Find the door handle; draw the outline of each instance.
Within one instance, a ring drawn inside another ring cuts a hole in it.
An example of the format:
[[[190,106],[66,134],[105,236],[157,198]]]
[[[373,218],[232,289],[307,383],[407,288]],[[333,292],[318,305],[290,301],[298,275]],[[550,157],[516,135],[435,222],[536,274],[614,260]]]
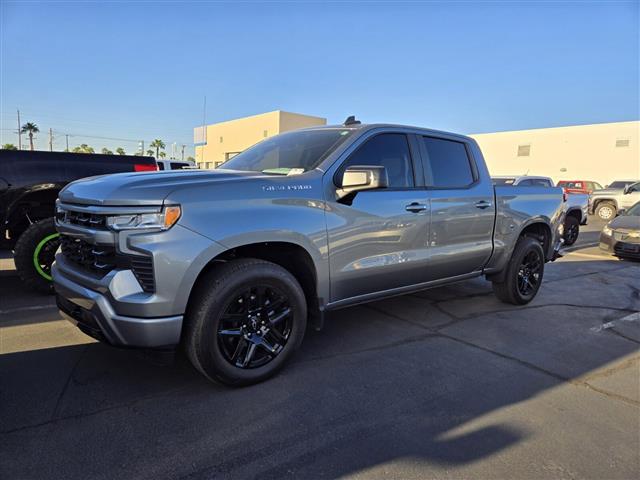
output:
[[[486,201],[482,200],[475,203],[475,207],[477,208],[484,209],[492,206],[491,202]]]
[[[416,203],[418,202],[413,202],[405,207],[406,210],[410,212],[417,213],[427,210],[428,206],[424,204]]]

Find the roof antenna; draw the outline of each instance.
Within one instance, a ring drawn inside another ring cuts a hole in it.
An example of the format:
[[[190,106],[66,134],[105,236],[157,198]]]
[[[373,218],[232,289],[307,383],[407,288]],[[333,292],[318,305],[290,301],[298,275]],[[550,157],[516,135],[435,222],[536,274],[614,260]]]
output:
[[[354,115],[351,115],[344,121],[343,125],[345,126],[354,125],[358,125],[362,123],[358,120],[357,121]]]

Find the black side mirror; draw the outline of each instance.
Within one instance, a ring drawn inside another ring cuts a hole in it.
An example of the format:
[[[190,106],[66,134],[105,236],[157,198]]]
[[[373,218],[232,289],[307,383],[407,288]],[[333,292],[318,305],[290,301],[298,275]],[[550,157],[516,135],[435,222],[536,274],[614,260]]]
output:
[[[625,194],[625,195],[630,193],[630,185],[626,185],[628,186],[625,186],[623,190],[623,194]]]

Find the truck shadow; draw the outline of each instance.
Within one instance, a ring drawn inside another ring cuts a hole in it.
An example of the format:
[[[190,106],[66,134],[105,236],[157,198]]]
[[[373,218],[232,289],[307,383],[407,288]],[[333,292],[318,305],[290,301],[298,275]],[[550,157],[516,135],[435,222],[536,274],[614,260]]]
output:
[[[330,313],[324,332],[309,332],[301,351],[286,371],[264,384],[233,390],[206,382],[181,356],[170,366],[157,365],[133,351],[115,349],[94,343],[0,355],[2,382],[0,418],[4,446],[0,458],[8,477],[46,476],[53,471],[64,472],[64,477],[189,476],[196,478],[281,478],[286,475],[307,478],[332,478],[364,472],[376,466],[403,461],[421,465],[427,477],[430,468],[460,466],[488,458],[537,433],[530,427],[542,419],[524,419],[519,404],[572,381],[579,389],[582,377],[637,351],[640,337],[623,338],[610,332],[594,332],[593,328],[637,305],[631,296],[640,268],[623,262],[594,261],[563,265],[534,305],[523,307],[505,306],[492,297],[489,283],[478,280]],[[598,296],[587,290],[564,306],[559,299],[580,290],[565,280],[580,270],[584,284],[622,275],[627,280],[609,285]],[[581,302],[592,307],[579,310],[574,305]]]

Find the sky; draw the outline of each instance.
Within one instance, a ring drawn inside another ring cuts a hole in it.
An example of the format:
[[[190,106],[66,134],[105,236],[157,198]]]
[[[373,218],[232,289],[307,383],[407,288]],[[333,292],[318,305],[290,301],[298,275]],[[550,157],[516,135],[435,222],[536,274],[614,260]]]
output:
[[[121,146],[133,153],[139,140],[161,139],[168,143],[186,144],[186,155],[193,155],[193,128],[205,122],[211,123],[274,110],[282,110],[326,117],[330,123],[340,123],[352,113],[366,123],[381,122],[400,123],[465,133],[476,133],[640,119],[639,72],[639,2],[594,1],[552,2],[271,2],[19,2],[3,0],[0,4],[0,143],[17,143],[16,109],[21,110],[21,122],[32,121],[40,127],[35,147],[48,149],[48,128],[54,129],[54,149],[63,150],[67,134],[70,147],[86,142],[97,150]]]

